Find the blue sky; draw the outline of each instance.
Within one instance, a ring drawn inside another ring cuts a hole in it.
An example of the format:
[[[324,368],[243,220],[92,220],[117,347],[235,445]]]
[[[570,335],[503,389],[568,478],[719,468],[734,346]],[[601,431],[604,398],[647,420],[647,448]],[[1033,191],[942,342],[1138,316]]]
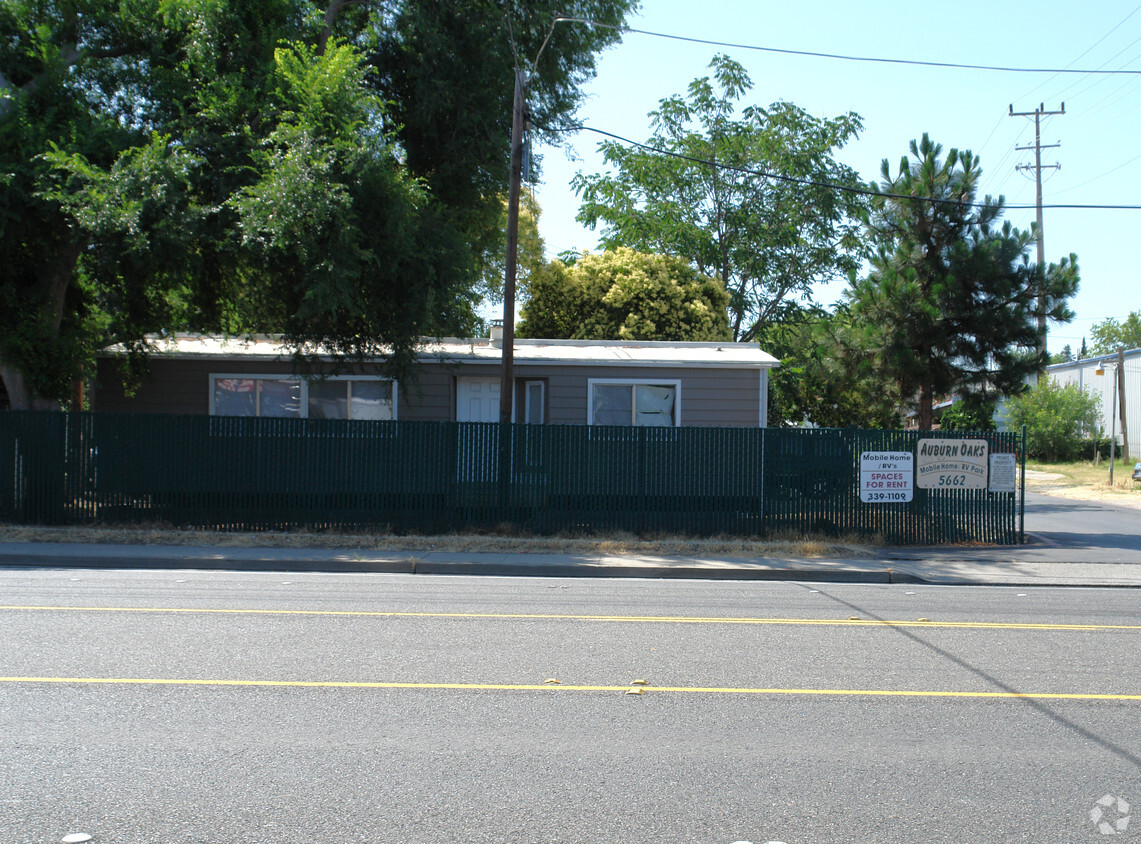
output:
[[[926,132],[945,147],[971,149],[982,158],[982,193],[1005,195],[1008,204],[1032,206],[1006,215],[1013,224],[1025,229],[1035,217],[1033,172],[1016,172],[1015,165],[1033,163],[1033,153],[1014,150],[1034,143],[1034,119],[1007,116],[1009,104],[1027,113],[1040,104],[1055,112],[1064,100],[1066,114],[1042,120],[1042,144],[1062,144],[1042,152],[1042,165],[1061,164],[1060,170],[1043,170],[1044,204],[1141,204],[1141,75],[1030,74],[866,63],[779,54],[682,42],[629,33],[620,45],[603,54],[580,116],[583,124],[642,142],[650,136],[647,115],[663,97],[684,91],[693,78],[706,75],[713,54],[724,51],[745,66],[755,84],[748,101],[763,105],[786,99],[821,117],[854,111],[863,117],[865,132],[837,155],[869,181],[877,178],[884,157],[895,167],[911,141]],[[701,4],[678,0],[645,0],[644,9],[627,23],[633,28],[711,40],[802,51],[1012,67],[1141,70],[1141,7],[1134,2],[1082,4],[1044,0],[1037,2],[933,4],[884,0],[873,5],[842,2],[773,3],[766,0],[714,0]],[[1078,319],[1067,325],[1050,325],[1050,351],[1069,343],[1076,351],[1094,323],[1141,309],[1135,241],[1141,210],[1047,210],[1043,213],[1047,261],[1076,252],[1081,270],[1082,288],[1072,304]],[[542,209],[540,227],[550,258],[567,249],[595,249],[598,236],[574,221],[580,203],[568,184],[576,172],[599,172],[603,165],[596,151],[599,136],[583,132],[569,138],[566,146],[536,149],[543,157],[543,176],[535,191]],[[816,300],[828,305],[840,297],[843,283],[817,288]]]

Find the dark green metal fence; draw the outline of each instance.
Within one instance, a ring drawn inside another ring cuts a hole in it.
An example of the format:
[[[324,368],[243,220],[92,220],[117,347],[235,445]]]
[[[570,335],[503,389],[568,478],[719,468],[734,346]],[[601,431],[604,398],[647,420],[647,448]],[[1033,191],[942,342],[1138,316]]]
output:
[[[879,536],[895,544],[966,542],[1018,543],[1020,502],[1015,492],[916,489],[907,503],[867,503],[860,500],[860,455],[864,452],[915,452],[921,436],[938,438],[939,432],[717,428],[635,428],[249,418],[226,417],[0,412],[0,520],[26,524],[161,523],[227,530],[310,529],[349,530],[386,528],[398,532],[435,532],[511,525],[531,533],[624,531],[762,536],[780,533]],[[1021,452],[1014,434],[946,434],[987,439],[990,452]]]

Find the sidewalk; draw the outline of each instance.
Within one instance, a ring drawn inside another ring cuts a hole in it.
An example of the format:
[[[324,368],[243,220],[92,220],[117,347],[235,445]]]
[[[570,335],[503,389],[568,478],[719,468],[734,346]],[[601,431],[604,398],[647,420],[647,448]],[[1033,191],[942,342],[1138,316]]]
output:
[[[958,547],[882,549],[876,556],[837,558],[709,558],[584,554],[533,554],[261,548],[26,542],[0,542],[0,566],[314,572],[345,572],[447,575],[676,578],[864,583],[910,583],[1032,586],[1039,585],[1141,587],[1141,555],[1095,554],[1030,537],[1033,541],[1021,547]]]
[[[393,550],[165,545],[57,541],[0,541],[0,566],[314,572],[340,572],[503,576],[672,578],[867,583],[921,583],[947,585],[1141,587],[1141,510],[1095,501],[1070,499],[1027,493],[1025,525],[1028,543],[1021,546],[962,546],[866,548],[849,546],[851,555],[826,558],[788,557],[687,556],[635,554]]]

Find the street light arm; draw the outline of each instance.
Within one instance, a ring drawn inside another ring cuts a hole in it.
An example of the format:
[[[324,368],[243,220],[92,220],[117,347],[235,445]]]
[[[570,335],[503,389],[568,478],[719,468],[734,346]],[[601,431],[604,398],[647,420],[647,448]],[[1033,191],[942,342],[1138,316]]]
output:
[[[574,19],[560,16],[555,18],[552,22],[544,39],[531,65],[531,70],[524,82],[530,82],[530,77],[535,74],[538,62],[542,54],[549,42],[553,34],[556,25],[561,22],[573,22]]]

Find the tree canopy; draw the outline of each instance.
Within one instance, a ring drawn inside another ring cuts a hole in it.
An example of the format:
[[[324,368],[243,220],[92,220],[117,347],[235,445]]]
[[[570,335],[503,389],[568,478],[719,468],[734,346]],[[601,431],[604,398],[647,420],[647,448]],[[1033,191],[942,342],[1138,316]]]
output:
[[[730,340],[726,307],[729,297],[718,281],[700,274],[681,258],[640,253],[628,248],[620,248],[596,254],[586,253],[570,266],[559,260],[552,261],[531,279],[530,297],[521,310],[521,320],[516,333],[521,337],[552,339],[702,341]]]
[[[553,131],[568,121],[594,68],[594,53],[619,38],[617,30],[563,23],[550,30],[556,13],[620,24],[634,0],[536,0],[519,16],[488,0],[402,0],[376,5],[337,1],[322,9],[304,0],[147,0],[119,5],[90,0],[61,4],[12,0],[0,10],[0,222],[0,371],[14,407],[55,405],[92,366],[97,349],[120,342],[140,360],[150,332],[179,329],[281,333],[302,361],[319,343],[348,359],[387,351],[391,368],[407,366],[419,335],[470,332],[506,184],[515,54],[528,61],[551,32],[533,86],[532,111]]]
[[[1075,384],[1061,385],[1052,378],[1042,377],[1035,387],[1014,398],[1008,407],[1008,424],[1015,428],[1026,426],[1028,454],[1048,462],[1077,459],[1083,438],[1092,435],[1102,421],[1099,397]]]
[[[1069,344],[1065,344],[1060,352],[1055,354],[1050,355],[1049,362],[1052,364],[1068,362],[1075,360],[1071,345]]]
[[[502,199],[506,194],[515,67],[537,61],[528,86],[527,110],[532,138],[561,143],[564,130],[575,125],[574,114],[585,95],[581,87],[594,76],[596,54],[620,40],[619,28],[639,4],[636,0],[526,0],[523,13],[504,13],[519,6],[492,0],[401,0],[383,5],[373,20],[375,41],[367,45],[370,80],[388,107],[392,130],[410,173],[422,181],[448,214],[441,223],[455,230],[478,257],[494,254],[500,248]],[[570,20],[554,24],[556,18],[584,19],[605,25],[593,26]]]
[[[735,340],[754,340],[767,322],[780,319],[784,310],[802,300],[810,302],[813,284],[848,275],[858,264],[858,226],[855,216],[861,207],[860,195],[830,186],[861,186],[856,172],[834,160],[834,152],[857,135],[862,123],[854,112],[823,120],[788,102],[776,102],[765,108],[749,104],[736,115],[736,105],[753,86],[742,65],[723,55],[712,60],[713,77],[694,79],[686,94],[665,98],[651,115],[653,134],[642,147],[607,140],[599,146],[612,173],[576,176],[572,184],[583,200],[577,219],[591,226],[603,225],[600,242],[605,249],[626,246],[645,252],[677,255],[689,261],[699,272],[718,278],[730,295],[730,326]]]
[[[932,427],[934,397],[952,394],[1014,394],[1021,391],[1024,379],[1047,364],[1045,354],[1038,355],[1038,294],[1044,296],[1046,317],[1063,323],[1073,318],[1066,302],[1078,288],[1077,260],[1073,254],[1042,272],[1027,259],[1034,237],[1001,221],[1003,198],[977,200],[980,160],[969,151],[947,150],[926,136],[910,145],[911,158],[903,158],[894,177],[887,159],[882,164],[882,182],[868,218],[867,235],[876,246],[868,276],[854,280],[846,293],[852,322],[845,343],[850,357],[861,358],[863,367],[896,384],[905,400],[917,399],[920,428]]]
[[[1110,318],[1096,324],[1090,329],[1092,343],[1087,352],[1093,356],[1105,355],[1115,353],[1119,348],[1132,349],[1141,347],[1141,311],[1133,311],[1121,322]]]
[[[816,306],[799,308],[781,321],[768,324],[757,338],[762,349],[780,359],[781,366],[770,373],[769,422],[774,426],[809,424],[822,427],[896,428],[902,425],[900,397],[896,386],[842,354],[838,336],[846,330],[851,318],[842,305],[830,312]]]
[[[520,196],[517,243],[517,258],[516,297],[518,301],[525,301],[529,295],[531,279],[545,266],[545,244],[539,230],[539,218],[541,210],[533,192],[525,189]],[[485,302],[502,303],[506,266],[506,237],[494,239],[491,248],[485,256],[480,292]],[[503,197],[498,229],[506,233],[508,216],[508,201]]]

